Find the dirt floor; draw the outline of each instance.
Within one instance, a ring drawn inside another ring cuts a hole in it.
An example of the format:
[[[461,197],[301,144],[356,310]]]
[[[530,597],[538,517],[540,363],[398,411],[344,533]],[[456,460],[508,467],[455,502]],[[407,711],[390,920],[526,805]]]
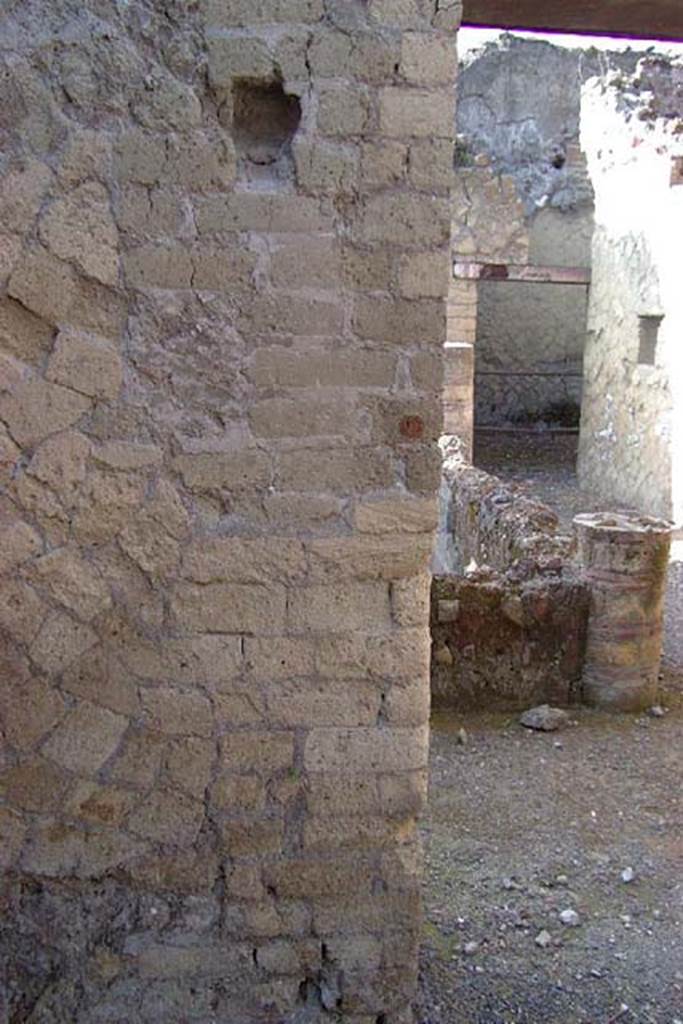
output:
[[[570,726],[558,733],[538,734],[522,729],[515,715],[438,716],[433,720],[430,809],[422,825],[426,844],[425,925],[417,1021],[426,1024],[683,1024],[683,651],[677,631],[683,632],[683,590],[680,564],[672,566],[666,658],[662,676],[664,717],[611,715],[583,710],[572,714]],[[530,489],[558,508],[566,523],[575,511],[595,510],[595,503],[577,492],[570,454],[577,439],[564,437],[554,450],[514,459],[507,443],[480,447],[478,465],[507,477],[530,481]],[[578,925],[563,924],[558,915],[567,910],[578,913]]]

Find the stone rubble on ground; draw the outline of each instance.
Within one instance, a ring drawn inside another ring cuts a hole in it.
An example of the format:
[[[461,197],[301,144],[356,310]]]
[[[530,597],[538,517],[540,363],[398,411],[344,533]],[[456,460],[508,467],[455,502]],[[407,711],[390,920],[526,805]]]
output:
[[[523,727],[537,731],[550,732],[559,730],[567,726],[569,722],[569,714],[564,710],[544,704],[526,711],[521,715],[519,721]]]

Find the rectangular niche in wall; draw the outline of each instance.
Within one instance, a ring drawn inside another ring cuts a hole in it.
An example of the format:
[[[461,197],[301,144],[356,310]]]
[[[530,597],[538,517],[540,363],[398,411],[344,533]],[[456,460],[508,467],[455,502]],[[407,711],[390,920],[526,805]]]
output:
[[[258,188],[283,188],[294,179],[294,168],[291,144],[301,121],[301,107],[298,98],[285,93],[281,81],[268,81],[241,80],[235,83],[233,94],[233,134],[238,156],[238,172],[241,183]]]
[[[644,315],[639,317],[639,341],[638,364],[642,366],[654,366],[656,363],[658,341],[661,324],[664,319],[662,315]]]

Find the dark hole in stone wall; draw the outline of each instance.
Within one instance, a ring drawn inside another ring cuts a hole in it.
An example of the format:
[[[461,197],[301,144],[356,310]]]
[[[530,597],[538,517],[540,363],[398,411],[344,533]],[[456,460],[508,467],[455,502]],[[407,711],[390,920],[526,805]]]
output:
[[[301,107],[298,98],[285,93],[281,82],[242,80],[235,83],[233,95],[233,134],[238,156],[239,177],[243,183],[266,187],[282,186],[293,179],[294,171],[291,143],[298,129],[301,118]]]
[[[662,315],[648,315],[639,317],[639,341],[638,364],[648,366],[654,366],[656,363],[659,334],[660,327],[663,319]]]

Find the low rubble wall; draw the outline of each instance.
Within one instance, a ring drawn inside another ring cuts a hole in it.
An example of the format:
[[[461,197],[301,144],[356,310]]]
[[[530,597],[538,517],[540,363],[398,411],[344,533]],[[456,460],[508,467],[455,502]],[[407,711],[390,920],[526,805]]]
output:
[[[448,496],[443,525],[441,549],[448,547],[447,565],[455,571],[437,572],[433,577],[431,607],[432,647],[432,698],[434,706],[459,709],[515,710],[536,703],[568,704],[579,700],[591,593],[574,559],[574,538],[558,535],[558,518],[550,508],[525,496],[517,485],[506,483],[466,463],[456,442],[446,437],[441,443],[444,456],[444,491]]]

